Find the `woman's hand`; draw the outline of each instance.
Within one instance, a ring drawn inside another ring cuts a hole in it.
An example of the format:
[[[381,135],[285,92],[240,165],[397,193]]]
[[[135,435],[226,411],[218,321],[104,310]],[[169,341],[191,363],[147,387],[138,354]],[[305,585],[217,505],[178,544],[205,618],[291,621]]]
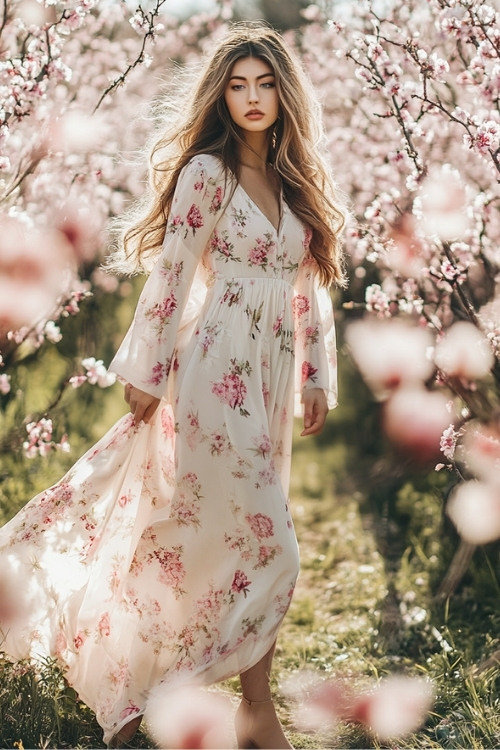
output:
[[[302,400],[304,405],[304,428],[300,436],[306,436],[320,433],[324,425],[328,411],[327,399],[323,390],[318,388],[308,389],[303,392]]]
[[[128,383],[125,387],[124,399],[129,405],[135,421],[137,425],[142,420],[147,424],[156,410],[160,401],[161,400],[137,388]]]

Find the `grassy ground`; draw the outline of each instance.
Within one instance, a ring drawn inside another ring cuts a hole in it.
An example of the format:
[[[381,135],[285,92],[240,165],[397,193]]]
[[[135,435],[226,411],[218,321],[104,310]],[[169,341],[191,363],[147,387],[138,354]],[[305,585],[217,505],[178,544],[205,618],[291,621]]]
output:
[[[285,696],[287,681],[307,669],[326,678],[337,677],[362,690],[395,670],[429,677],[435,685],[436,698],[432,714],[418,733],[397,743],[399,748],[492,748],[500,746],[500,705],[498,697],[499,627],[498,544],[476,552],[453,597],[437,596],[459,542],[443,518],[443,499],[447,476],[414,473],[385,451],[376,456],[366,435],[376,436],[373,411],[360,418],[356,402],[360,394],[352,391],[343,407],[330,417],[324,436],[318,441],[296,438],[291,493],[294,516],[301,549],[302,570],[295,596],[282,629],[276,655],[274,679],[282,716],[295,748],[379,748],[375,738],[353,725],[338,725],[334,731],[310,734],[294,731],[293,713]],[[101,733],[90,711],[80,703],[49,664],[38,681],[29,670],[0,663],[0,747],[8,748],[20,741],[24,747],[101,747]],[[136,747],[153,747],[145,734],[138,733]],[[223,687],[235,692],[239,685],[235,679]]]

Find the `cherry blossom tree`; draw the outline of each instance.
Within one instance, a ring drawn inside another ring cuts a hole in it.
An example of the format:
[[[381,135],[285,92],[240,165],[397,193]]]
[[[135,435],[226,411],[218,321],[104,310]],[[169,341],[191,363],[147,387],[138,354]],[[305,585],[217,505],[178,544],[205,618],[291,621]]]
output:
[[[462,535],[468,518],[480,508],[489,510],[490,534],[470,529],[465,539],[470,545],[499,538],[500,494],[498,487],[500,348],[499,174],[500,170],[500,16],[495,4],[476,0],[433,0],[387,3],[368,0],[350,5],[346,15],[340,6],[326,13],[314,4],[304,13],[307,23],[299,45],[324,101],[329,146],[341,186],[352,202],[353,219],[347,232],[352,282],[344,306],[357,321],[347,326],[347,340],[354,358],[376,397],[382,401],[383,427],[396,446],[415,459],[438,462],[436,469],[448,471],[456,484],[467,483],[450,506],[450,515]],[[489,464],[488,479],[477,467],[476,455]]]
[[[104,272],[101,265],[111,242],[106,234],[107,222],[143,191],[144,161],[140,172],[133,164],[133,154],[144,147],[153,124],[149,110],[152,100],[160,94],[166,72],[176,64],[198,57],[200,47],[225,21],[229,11],[223,1],[212,14],[199,14],[183,24],[166,13],[166,0],[160,0],[134,9],[123,2],[109,3],[92,0],[4,0],[0,21],[0,409],[3,414],[0,453],[23,448],[26,456],[45,455],[53,449],[70,450],[66,436],[55,437],[65,422],[54,426],[51,418],[67,389],[87,383],[105,387],[115,382],[92,350],[73,352],[73,371],[63,377],[38,413],[24,415],[25,429],[12,402],[25,402],[18,369],[41,355],[49,346],[63,347],[64,318],[78,315],[81,306],[94,297],[97,309],[106,295],[115,301],[106,306],[106,315],[113,315],[121,298],[131,290],[131,284]],[[16,412],[14,423],[5,415]]]

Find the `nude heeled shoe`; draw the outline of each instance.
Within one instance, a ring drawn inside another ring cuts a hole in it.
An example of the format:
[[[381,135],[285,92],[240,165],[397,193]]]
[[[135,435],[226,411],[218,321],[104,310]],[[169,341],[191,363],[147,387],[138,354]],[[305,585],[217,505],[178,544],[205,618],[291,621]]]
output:
[[[243,696],[235,716],[235,726],[238,749],[248,748],[263,750],[293,750],[292,746],[285,737],[282,726],[276,713],[272,698],[262,701],[251,701]]]
[[[134,718],[123,726],[111,739],[107,747],[110,748],[122,748],[127,747],[135,735],[139,728],[143,718],[142,715]]]

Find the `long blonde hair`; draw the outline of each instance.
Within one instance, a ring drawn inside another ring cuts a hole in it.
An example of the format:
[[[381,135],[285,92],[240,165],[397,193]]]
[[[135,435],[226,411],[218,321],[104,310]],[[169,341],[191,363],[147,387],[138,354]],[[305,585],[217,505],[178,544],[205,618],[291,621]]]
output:
[[[293,213],[311,229],[310,252],[316,261],[321,284],[345,284],[339,235],[345,222],[345,213],[323,154],[324,138],[320,107],[312,92],[312,87],[300,64],[279,34],[263,24],[235,24],[218,44],[204,64],[199,80],[183,103],[182,114],[155,143],[150,154],[150,191],[132,213],[122,232],[123,251],[111,259],[110,267],[131,273],[139,271],[160,252],[176,185],[181,170],[194,156],[204,153],[215,155],[221,159],[228,175],[239,177],[238,145],[243,143],[241,133],[230,117],[224,96],[234,63],[241,58],[254,57],[266,62],[273,68],[279,100],[279,117],[274,126],[269,158],[281,180],[284,198]]]

